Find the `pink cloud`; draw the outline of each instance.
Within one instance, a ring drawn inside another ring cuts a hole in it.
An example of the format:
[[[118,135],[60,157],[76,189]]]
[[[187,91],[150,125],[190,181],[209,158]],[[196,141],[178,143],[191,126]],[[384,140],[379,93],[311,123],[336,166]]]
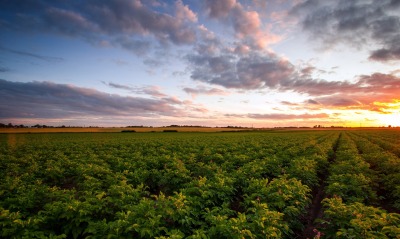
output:
[[[225,115],[228,117],[249,118],[260,120],[286,120],[307,119],[324,119],[329,118],[329,115],[325,113],[313,114],[307,114],[309,113],[301,114],[281,114],[275,113],[265,114],[251,113],[249,114],[229,114]]]
[[[196,88],[187,87],[183,88],[184,91],[192,96],[193,98],[200,94],[209,95],[229,95],[230,93],[226,91],[216,88],[203,87],[201,86]]]
[[[280,41],[282,37],[271,32],[271,26],[264,26],[262,22],[260,14],[256,11],[250,10],[245,9],[240,3],[233,0],[214,1],[208,0],[210,1],[206,1],[206,6],[208,10],[210,17],[220,19],[223,23],[227,23],[232,25],[236,37],[240,40],[247,43],[247,45],[256,49],[262,49],[269,45]]]
[[[211,0],[207,0],[205,1],[207,10],[208,11],[210,16],[214,18],[224,18],[228,16],[231,11],[236,5],[236,0],[217,0],[219,1]]]
[[[184,5],[182,1],[183,0],[179,0],[175,2],[176,14],[176,18],[182,21],[184,21],[197,22],[198,18],[197,19],[197,14],[192,11],[189,7],[188,5]]]

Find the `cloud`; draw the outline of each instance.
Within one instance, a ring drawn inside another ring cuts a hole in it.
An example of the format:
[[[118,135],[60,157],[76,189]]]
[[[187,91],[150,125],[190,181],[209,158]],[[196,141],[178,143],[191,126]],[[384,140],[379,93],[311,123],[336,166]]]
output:
[[[64,58],[59,57],[47,56],[41,55],[26,51],[18,50],[11,49],[0,46],[0,50],[3,51],[26,57],[34,58],[37,59],[48,62],[54,62],[56,63],[64,61]]]
[[[315,100],[310,99],[305,102],[308,104],[317,105],[321,104],[319,102]]]
[[[303,77],[308,77],[312,75],[312,73],[317,69],[314,66],[310,65],[307,66],[301,69],[301,73]]]
[[[158,58],[148,58],[143,60],[143,64],[152,68],[157,68],[163,65],[164,64],[166,64],[165,59],[162,59],[162,60]]]
[[[316,97],[308,100],[304,103],[309,104],[313,102],[317,103],[319,107],[337,109],[358,109],[376,111],[378,105],[380,110],[391,107],[384,106],[399,100],[400,90],[400,78],[394,75],[378,73],[375,73],[370,75],[366,75],[358,76],[357,82],[350,84],[352,83],[339,84],[338,82],[334,82],[322,84],[314,84],[312,89],[303,86],[297,90],[300,92],[311,94],[308,94]],[[330,89],[325,89],[324,85]]]
[[[295,78],[297,75],[293,75],[292,79],[296,79],[294,80],[285,82],[280,86],[280,90],[285,91],[293,91],[298,93],[312,95],[316,96],[323,95],[330,95],[335,94],[338,92],[351,92],[358,88],[356,85],[346,81],[331,81],[309,78]]]
[[[334,46],[340,43],[351,43],[355,48],[366,47],[372,48],[369,60],[383,61],[400,60],[400,49],[399,45],[400,35],[400,4],[396,1],[392,0],[370,1],[357,0],[353,1],[335,1],[307,0],[295,6],[292,10],[292,14],[296,15],[300,18],[303,28],[311,34],[311,38],[320,40],[325,46],[329,47]]]
[[[165,97],[167,97],[167,95],[161,92],[161,88],[157,86],[147,86],[140,88],[139,92],[143,92],[145,94],[150,95],[154,97],[160,98]],[[174,97],[174,99],[175,102],[180,102],[175,99]]]
[[[236,0],[221,0],[217,1],[211,0],[205,0],[206,7],[209,15],[214,18],[224,18],[228,16],[228,15],[231,11],[236,5]]]
[[[302,119],[314,119],[329,118],[329,115],[324,113],[319,113],[321,114],[249,114],[248,116],[249,118],[260,119],[279,120],[283,120]]]
[[[183,4],[182,0],[179,0],[175,2],[176,14],[175,14],[177,19],[178,19],[181,21],[197,22],[197,14],[192,11],[188,6]]]
[[[88,19],[81,13],[69,10],[57,8],[58,7],[47,7],[43,13],[43,18],[41,19],[45,25],[40,27],[46,26],[52,31],[68,35],[73,36],[79,35],[84,32],[98,32],[101,30],[96,23],[92,22]]]
[[[251,54],[245,55],[239,55],[226,53],[216,54],[196,54],[188,55],[187,58],[191,71],[191,78],[194,80],[222,86],[228,88],[245,89],[249,90],[269,87],[270,88],[275,88],[286,81],[290,81],[294,71],[294,67],[287,61],[278,57],[274,53],[260,54],[256,52],[252,52]]]
[[[282,92],[293,92],[312,97],[307,103],[309,107],[316,106],[319,108],[326,107],[357,108],[361,109],[370,108],[373,100],[384,102],[389,102],[400,95],[400,78],[396,76],[395,71],[391,74],[376,73],[369,75],[356,76],[352,81],[331,81],[315,78],[315,75],[322,74],[328,74],[332,72],[322,70],[315,67],[310,62],[296,66],[287,60],[269,51],[254,49],[242,43],[238,43],[228,46],[222,43],[214,36],[204,29],[204,35],[208,36],[208,40],[215,42],[210,50],[200,51],[196,51],[186,56],[191,79],[212,85],[216,85],[224,87],[228,89],[251,90],[274,90]]]
[[[127,85],[122,85],[117,83],[109,82],[108,83],[103,81],[102,82],[102,83],[113,88],[125,90],[131,91],[135,90],[135,88]]]
[[[232,117],[242,117],[255,119],[260,120],[290,120],[303,119],[301,120],[308,119],[320,119],[329,118],[329,115],[325,113],[313,114],[279,114],[275,113],[267,114],[260,114],[255,113],[251,114],[238,115],[234,114],[228,114],[225,116]]]
[[[142,56],[147,54],[151,49],[151,44],[149,41],[143,40],[132,39],[131,37],[123,36],[119,36],[114,38],[111,42],[114,46],[118,46],[126,50],[139,56]]]
[[[393,47],[389,49],[380,49],[378,50],[372,51],[370,56],[369,59],[377,61],[381,61],[398,60],[400,59],[400,47]]]
[[[228,25],[232,26],[236,37],[238,39],[252,48],[257,49],[264,49],[267,45],[275,43],[280,41],[282,37],[278,35],[272,33],[268,27],[263,24],[260,14],[256,11],[250,10],[242,5],[241,3],[234,0],[223,0],[217,1],[207,0],[205,2],[205,6],[210,17],[217,19]]]
[[[149,86],[135,87],[127,85],[122,85],[117,83],[111,82],[106,82],[102,81],[102,83],[113,88],[125,90],[129,91],[136,94],[140,94],[149,95],[156,98],[167,98],[167,95],[163,93],[162,92],[160,87],[156,86]]]
[[[140,116],[145,117],[168,116],[180,116],[184,114],[185,103],[171,98],[152,99],[140,97],[126,97],[113,94],[113,95],[92,89],[76,87],[71,85],[59,84],[48,82],[13,82],[4,80],[0,80],[0,118],[11,118],[15,117],[22,118],[52,118],[94,116]]]
[[[176,9],[175,16],[158,10],[153,4],[147,5],[139,0],[134,0],[130,1],[120,0],[111,1],[105,0],[73,1],[60,3],[59,1],[48,1],[44,2],[40,1],[27,3],[21,0],[7,1],[0,3],[0,11],[8,14],[0,14],[0,21],[5,28],[25,32],[41,32],[52,33],[82,38],[93,44],[98,44],[106,40],[125,49],[131,50],[136,53],[136,49],[142,49],[153,39],[164,45],[169,44],[181,45],[193,43],[196,39],[196,32],[189,23],[196,21],[197,17],[190,9],[179,0],[175,3]]]
[[[203,25],[200,25],[198,28],[200,38],[194,48],[196,53],[203,54],[214,54],[220,51],[220,50],[223,46],[222,47],[222,42],[217,38],[213,32],[208,29]]]
[[[239,38],[242,38],[251,34],[258,31],[260,29],[261,25],[261,20],[259,14],[255,11],[245,11],[240,7],[238,6],[236,11],[238,12],[234,15],[236,15],[234,19],[234,28],[236,33]]]
[[[188,87],[183,88],[184,91],[189,94],[193,96],[191,97],[196,97],[196,96],[201,94],[208,95],[228,95],[229,93],[229,92],[216,88],[211,88],[202,86],[194,88]]]
[[[352,98],[351,96],[344,95],[336,96],[338,95],[335,96],[321,97],[316,100],[310,100],[307,102],[312,102],[314,101],[319,103],[317,104],[321,104],[325,106],[326,107],[340,108],[341,107],[359,107],[363,105],[361,102],[353,98],[358,98],[356,97]]]
[[[279,102],[283,105],[290,106],[297,106],[300,104],[296,103],[295,103],[287,101],[283,101]]]

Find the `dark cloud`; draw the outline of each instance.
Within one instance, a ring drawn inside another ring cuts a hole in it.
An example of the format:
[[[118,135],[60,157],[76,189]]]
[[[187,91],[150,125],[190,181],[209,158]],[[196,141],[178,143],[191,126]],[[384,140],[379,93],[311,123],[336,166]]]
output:
[[[301,79],[303,78],[297,78],[297,79],[289,82],[288,81],[286,85],[282,85],[280,89],[282,90],[298,92],[298,93],[312,95],[329,95],[334,94],[341,91],[350,92],[357,86],[349,82],[343,81],[331,81],[321,80],[309,78]]]
[[[390,49],[381,49],[373,51],[372,51],[370,56],[369,59],[377,61],[381,61],[396,60],[400,59],[400,47],[394,47]]]
[[[311,65],[307,66],[301,69],[301,73],[304,77],[307,76],[311,76],[312,74],[316,69],[314,66],[309,66]]]
[[[117,83],[109,82],[105,82],[103,81],[102,83],[113,88],[125,90],[129,91],[136,94],[140,94],[149,95],[156,98],[164,98],[165,100],[169,100],[168,99],[167,95],[161,92],[161,88],[157,86],[149,86],[135,87],[127,85],[122,85]]]
[[[306,101],[306,103],[314,105],[319,105],[320,103],[319,102],[315,100],[310,99]]]
[[[341,43],[350,43],[357,48],[364,46],[372,48],[371,54],[369,59],[379,61],[400,60],[400,5],[397,0],[364,1],[363,0],[345,1],[306,0],[293,8],[292,12],[301,18],[303,28],[312,34],[312,38],[321,40],[327,46],[332,46]]]
[[[182,114],[180,107],[181,101],[172,98],[152,99],[137,97],[125,97],[117,95],[112,95],[92,89],[82,88],[74,86],[62,84],[57,84],[49,82],[29,82],[25,83],[0,80],[0,118],[11,118],[15,117],[22,118],[57,118],[91,116],[155,116],[159,115],[168,116],[178,116]]]
[[[212,0],[206,0],[205,3],[207,10],[210,16],[214,18],[223,18],[228,16],[228,15],[235,6],[237,4],[236,1],[237,0],[220,0],[216,1]]]
[[[290,81],[295,69],[289,62],[282,59],[271,53],[265,54],[258,54],[256,51],[251,54],[245,55],[240,55],[224,53],[218,54],[193,54],[188,56],[187,59],[191,68],[191,78],[195,80],[217,85],[221,85],[227,88],[248,89],[275,88],[282,84],[288,84],[284,82]]]
[[[175,11],[176,16],[158,11],[156,7],[146,5],[146,3],[139,0],[125,1],[127,0],[117,0],[113,1],[103,0],[75,1],[25,1],[21,0],[9,1],[7,0],[0,3],[0,21],[4,27],[9,29],[26,32],[48,32],[82,38],[92,43],[98,43],[104,40],[110,41],[113,44],[117,44],[125,49],[140,53],[148,48],[148,36],[151,36],[162,44],[167,44],[172,43],[178,45],[193,43],[196,39],[196,31],[187,23],[193,21],[195,16],[193,12],[185,5],[177,3]],[[126,37],[121,38],[122,34]]]
[[[140,34],[138,35],[150,34],[154,36],[161,42],[171,42],[177,44],[185,44],[195,42],[195,32],[181,21],[182,20],[170,15],[152,10],[148,7],[138,0],[128,1],[121,0],[115,1],[110,1],[106,0],[100,1],[88,1],[92,3],[85,6],[87,10],[86,13],[91,22],[96,22],[101,30],[109,34]]]
[[[123,85],[116,83],[110,82],[106,82],[102,81],[102,83],[113,88],[125,90],[131,91],[135,90],[133,89],[135,88],[127,85]]]
[[[82,13],[75,11],[67,9],[61,9],[57,7],[49,7],[45,8],[41,20],[43,25],[39,25],[38,28],[45,27],[47,31],[52,31],[57,33],[64,34],[72,36],[78,36],[85,32],[87,37],[96,32],[101,32],[100,26],[86,18]],[[39,30],[44,30],[43,28]]]

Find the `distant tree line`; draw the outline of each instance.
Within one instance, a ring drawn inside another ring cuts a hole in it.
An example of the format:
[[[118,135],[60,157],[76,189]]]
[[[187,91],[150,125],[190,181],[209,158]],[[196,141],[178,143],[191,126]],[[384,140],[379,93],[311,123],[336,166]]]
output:
[[[69,127],[70,128],[71,126],[67,126],[63,125],[59,126],[50,126],[43,124],[44,125],[39,124],[31,125],[33,126],[28,126],[21,124],[17,124],[15,125],[11,123],[6,124],[4,123],[0,123],[0,128],[65,128]],[[80,128],[82,127],[77,127],[73,126],[75,128]],[[97,127],[95,126],[88,126],[91,127]]]
[[[35,128],[54,128],[54,126],[50,126],[37,124],[32,126],[28,126],[21,124],[17,124],[15,125],[11,123],[6,124],[2,123],[0,123],[0,128],[30,128],[28,127]],[[66,127],[66,126],[62,125],[64,126],[60,126],[57,128]]]
[[[14,125],[11,123],[6,124],[2,123],[0,123],[0,128],[25,128],[29,127],[22,124],[18,125]]]
[[[201,128],[199,127],[204,128],[210,128],[206,126],[196,125],[177,125],[173,124],[168,126],[162,126],[165,127],[196,127]]]

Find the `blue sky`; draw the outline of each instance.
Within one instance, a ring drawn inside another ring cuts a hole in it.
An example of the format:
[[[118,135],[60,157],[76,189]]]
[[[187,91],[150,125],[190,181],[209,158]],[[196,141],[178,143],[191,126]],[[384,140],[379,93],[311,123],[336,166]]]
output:
[[[259,127],[331,125],[354,126],[400,126],[400,0],[369,1],[275,0],[268,1],[256,0],[178,0],[174,1],[142,0],[84,1],[4,0],[0,4],[0,122],[22,124],[121,126],[134,125],[158,126],[174,124],[216,126],[234,125]]]

